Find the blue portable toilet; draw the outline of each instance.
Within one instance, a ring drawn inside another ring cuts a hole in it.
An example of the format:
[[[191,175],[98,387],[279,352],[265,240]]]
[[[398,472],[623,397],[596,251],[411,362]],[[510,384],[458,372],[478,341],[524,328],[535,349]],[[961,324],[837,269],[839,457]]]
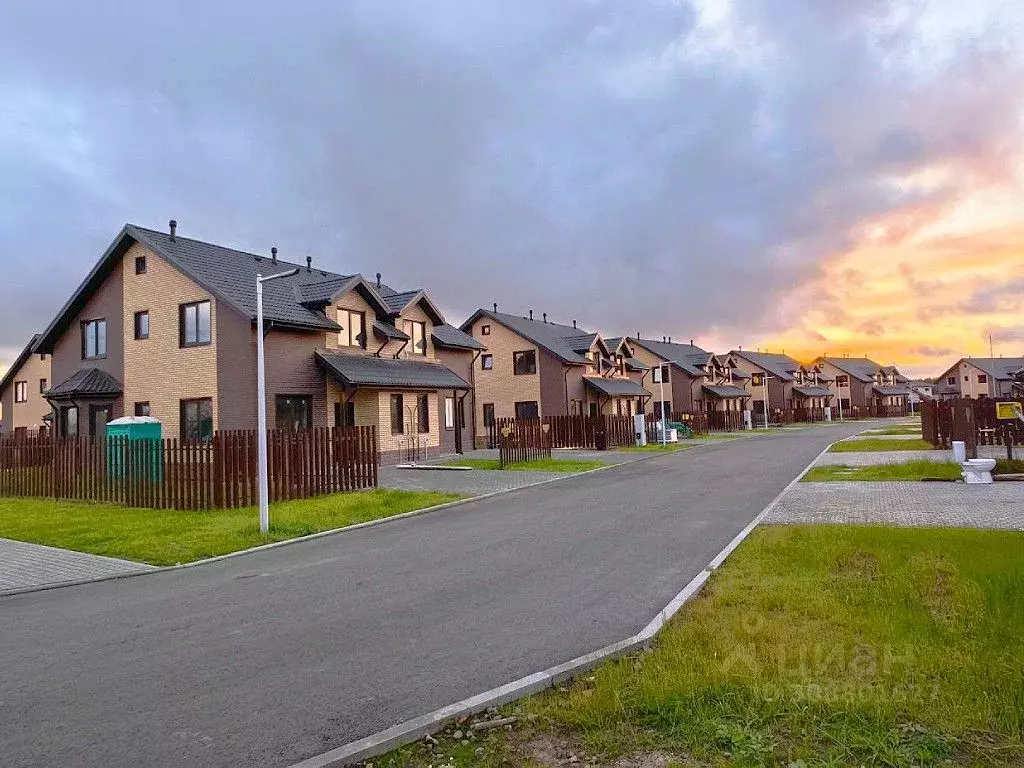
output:
[[[125,478],[134,462],[134,475],[139,476],[157,483],[162,477],[162,423],[153,417],[143,416],[129,416],[109,421],[106,426],[107,452],[107,464],[108,476]],[[131,443],[144,442],[146,447],[136,451]]]

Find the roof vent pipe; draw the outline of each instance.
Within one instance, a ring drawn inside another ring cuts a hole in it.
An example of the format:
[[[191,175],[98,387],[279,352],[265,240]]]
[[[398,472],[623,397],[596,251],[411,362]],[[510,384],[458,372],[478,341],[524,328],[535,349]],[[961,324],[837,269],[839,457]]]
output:
[[[529,318],[532,322],[533,318],[533,311],[531,308],[529,311]]]
[[[576,319],[573,319],[572,324],[573,328],[576,329],[577,327],[577,323]]]
[[[493,304],[493,311],[496,313],[498,310],[498,304],[499,303],[495,302]]]
[[[543,313],[543,322],[546,323],[547,323],[547,312]]]
[[[273,265],[277,263],[277,258],[278,250],[276,246],[275,246],[271,248],[272,261]]]
[[[381,278],[382,276],[380,272],[376,272],[376,285],[377,289],[381,289]]]
[[[169,231],[170,233],[169,238],[171,242],[176,242],[176,232],[177,222],[174,218],[169,221]]]
[[[669,336],[667,337],[668,343],[672,343],[672,339],[671,336]]]
[[[307,272],[311,272],[311,268],[312,258],[311,256],[307,256],[306,258]]]
[[[690,346],[694,346],[694,340],[692,339],[690,339]]]

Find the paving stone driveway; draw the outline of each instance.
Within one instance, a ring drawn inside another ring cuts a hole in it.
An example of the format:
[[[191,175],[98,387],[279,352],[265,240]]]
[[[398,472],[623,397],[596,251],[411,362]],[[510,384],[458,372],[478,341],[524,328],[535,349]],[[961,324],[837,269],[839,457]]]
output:
[[[0,538],[0,593],[27,588],[154,569],[149,565]]]
[[[796,483],[765,519],[765,523],[860,523],[911,526],[945,526],[1024,530],[1024,482],[999,482],[989,485],[968,485],[961,483],[889,482],[853,482]]]

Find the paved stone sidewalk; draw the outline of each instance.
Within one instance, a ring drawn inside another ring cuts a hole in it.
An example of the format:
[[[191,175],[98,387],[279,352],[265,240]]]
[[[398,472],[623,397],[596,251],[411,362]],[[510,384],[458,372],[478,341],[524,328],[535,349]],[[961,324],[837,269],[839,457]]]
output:
[[[32,587],[96,578],[130,572],[152,570],[153,566],[139,563],[0,538],[0,593]]]
[[[942,526],[1024,530],[1024,483],[1008,482],[971,486],[961,483],[889,482],[826,482],[822,483],[797,483],[779,502],[766,518],[765,523],[859,523],[910,526]]]

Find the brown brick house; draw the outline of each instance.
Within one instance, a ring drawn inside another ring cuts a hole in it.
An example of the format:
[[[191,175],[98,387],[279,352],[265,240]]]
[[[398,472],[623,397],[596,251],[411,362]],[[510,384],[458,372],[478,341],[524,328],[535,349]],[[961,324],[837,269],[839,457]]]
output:
[[[206,440],[214,430],[253,429],[256,423],[255,277],[298,268],[298,274],[265,284],[264,314],[268,425],[272,428],[360,425],[376,425],[383,461],[429,456],[441,452],[447,417],[457,418],[458,407],[446,408],[446,399],[464,397],[471,386],[438,359],[442,347],[450,360],[473,357],[473,342],[449,326],[423,291],[401,293],[357,275],[340,275],[306,265],[278,261],[275,247],[267,257],[178,236],[173,223],[169,233],[126,225],[37,343],[38,351],[51,354],[53,384],[47,393],[60,434],[101,434],[105,421],[127,414],[150,415],[163,422],[165,436]]]
[[[845,411],[855,408],[882,409],[902,409],[908,406],[910,391],[907,385],[909,381],[893,366],[883,366],[867,358],[833,358],[822,356],[812,363],[821,371],[834,397],[833,404]]]
[[[629,337],[628,341],[634,350],[634,358],[647,369],[643,376],[642,384],[653,394],[646,411],[655,415],[676,412],[706,412],[711,411],[738,412],[743,410],[749,396],[745,388],[747,377],[730,355],[718,356],[695,345],[672,342],[669,337],[660,341]]]
[[[482,437],[493,420],[504,418],[532,418],[563,415],[634,414],[643,410],[643,402],[651,395],[636,381],[639,363],[633,359],[631,346],[623,339],[605,340],[600,334],[586,331],[577,327],[549,322],[545,314],[542,319],[514,315],[479,309],[462,324],[461,330],[486,347],[473,368],[473,385],[476,402],[476,434]]]
[[[49,388],[50,374],[50,360],[48,356],[34,351],[40,337],[36,334],[18,355],[0,380],[0,438],[15,435],[35,435],[47,431],[50,408],[43,394]]]

